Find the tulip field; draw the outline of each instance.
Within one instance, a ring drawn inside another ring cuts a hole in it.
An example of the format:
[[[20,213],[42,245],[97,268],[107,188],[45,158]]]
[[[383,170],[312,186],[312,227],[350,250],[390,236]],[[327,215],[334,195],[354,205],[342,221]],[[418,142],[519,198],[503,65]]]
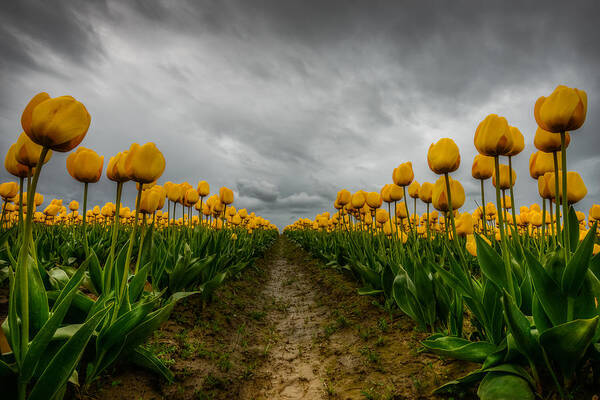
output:
[[[372,398],[589,399],[600,391],[600,204],[585,210],[577,205],[588,193],[580,174],[568,169],[569,145],[586,119],[587,94],[582,90],[561,86],[532,104],[532,117],[537,123],[532,155],[524,154],[524,135],[503,117],[491,113],[476,127],[472,176],[481,189],[479,198],[467,199],[462,183],[450,176],[461,166],[460,150],[451,137],[432,143],[426,155],[429,167],[440,179],[418,183],[409,159],[391,171],[391,181],[378,192],[340,190],[332,206],[312,219],[302,217],[282,231],[254,212],[234,207],[234,192],[225,186],[212,195],[209,183],[160,182],[168,162],[154,143],[134,144],[108,159],[82,146],[92,119],[83,103],[70,96],[35,95],[21,114],[22,133],[5,153],[5,168],[16,180],[0,184],[0,296],[6,297],[6,308],[0,314],[0,377],[4,399],[119,398]],[[54,152],[67,153],[65,172],[81,185],[80,197],[48,199],[36,191]],[[512,189],[518,177],[525,180],[526,171],[513,170],[514,157],[529,157],[530,188],[539,195],[539,203],[518,205]],[[113,201],[101,205],[88,201],[100,178],[114,182]],[[124,192],[136,193],[135,205],[121,204]],[[495,191],[485,194],[483,182],[491,178]],[[426,211],[416,214],[418,201]],[[467,211],[467,200],[478,206]]]

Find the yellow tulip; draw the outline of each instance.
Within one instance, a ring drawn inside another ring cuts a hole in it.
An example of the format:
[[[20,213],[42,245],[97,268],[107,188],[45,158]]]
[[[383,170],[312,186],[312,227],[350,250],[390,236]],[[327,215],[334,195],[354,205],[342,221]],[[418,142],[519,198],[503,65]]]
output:
[[[558,152],[561,151],[561,136],[558,134],[550,132],[538,127],[535,134],[534,139],[534,146],[539,150],[546,153]],[[570,141],[570,134],[566,131],[565,140],[565,147],[568,148]]]
[[[380,191],[380,195],[382,199],[383,202],[390,203],[392,202],[390,190],[390,187],[393,185],[387,184],[385,185],[384,185]]]
[[[428,204],[432,202],[433,184],[429,182],[424,182],[421,186],[419,190],[419,197],[423,202]]]
[[[473,234],[469,234],[471,235],[467,235],[467,238],[465,246],[466,250],[474,257],[477,257],[477,247],[475,238]],[[457,225],[457,229],[458,231],[458,227]]]
[[[376,217],[375,215],[376,220],[379,224],[383,224],[387,222],[389,219],[389,215],[387,210],[383,209],[378,209],[376,212]]]
[[[457,170],[460,165],[460,156],[458,147],[452,139],[446,138],[442,138],[436,144],[431,144],[427,155],[428,165],[433,172],[437,174],[443,174],[452,172]]]
[[[393,174],[392,178],[394,183],[399,186],[407,186],[411,183],[414,178],[414,174],[411,162],[406,162],[401,164],[393,170]]]
[[[366,197],[364,193],[361,191],[358,192],[353,194],[351,200],[352,205],[355,209],[359,209],[363,207],[366,201]]]
[[[600,205],[594,204],[590,209],[589,213],[589,217],[595,220],[600,221]]]
[[[106,171],[107,176],[110,180],[121,183],[130,180],[129,176],[126,172],[124,166],[127,152],[119,152],[114,156],[110,158]]]
[[[6,155],[4,165],[6,170],[13,176],[21,178],[25,178],[32,175],[33,171],[33,168],[29,168],[28,166],[17,161],[16,157],[17,147],[17,143],[11,145]]]
[[[141,146],[136,143],[132,144],[126,156],[124,164],[125,171],[131,180],[141,183],[150,183],[156,181],[163,174],[166,163],[163,155],[154,143],[150,142]]]
[[[22,125],[25,132],[36,144],[61,152],[67,152],[78,146],[85,136],[89,128],[91,118],[84,105],[69,95],[52,98],[46,93],[41,93],[33,97],[22,114]]]
[[[585,121],[587,110],[587,95],[585,91],[574,88],[569,88],[560,84],[547,98],[542,96],[536,102],[534,108],[534,116],[539,126],[545,130],[554,133],[558,133],[575,130],[581,127]]]
[[[509,189],[510,187],[509,166],[504,164],[500,164],[499,177],[500,175],[500,182],[498,188],[502,190]],[[512,178],[512,184],[514,185],[516,182],[517,176],[515,171],[511,168]],[[492,178],[492,182],[495,187],[497,186],[496,177],[495,173]]]
[[[222,203],[226,205],[232,204],[234,201],[234,194],[232,190],[226,187],[222,187],[220,190],[219,194],[219,198]]]
[[[473,179],[486,180],[493,176],[494,168],[494,158],[480,154],[475,156],[472,167],[472,175]]]
[[[488,156],[503,156],[509,154],[513,146],[513,135],[506,119],[495,114],[490,114],[479,124],[475,132],[474,141],[475,146],[479,153]]]
[[[76,201],[74,200],[69,203],[69,208],[71,211],[75,211],[78,210],[79,206],[79,203]]]
[[[160,199],[159,193],[153,190],[147,190],[142,192],[140,202],[140,206],[138,211],[144,214],[153,214],[156,210],[158,206]]]
[[[344,206],[350,203],[351,199],[351,194],[348,190],[344,189],[343,189],[339,191],[337,195],[337,199],[338,203],[342,206]]]
[[[510,150],[506,155],[509,156],[514,156],[519,154],[525,147],[524,138],[522,134],[518,128],[510,126],[510,131],[512,138],[512,146]]]
[[[15,182],[7,182],[0,184],[0,197],[5,201],[16,196],[19,192],[19,185]]]
[[[210,188],[209,184],[205,181],[201,181],[198,183],[197,190],[197,191],[200,197],[205,197],[209,195],[210,193]]]
[[[455,222],[456,226],[456,231],[458,236],[465,236],[473,233],[473,219],[471,213],[466,212],[459,215]]]
[[[397,218],[406,218],[408,217],[408,213],[406,208],[406,204],[404,202],[402,203],[398,203],[396,206],[395,214]]]
[[[445,177],[441,176],[435,183],[432,194],[432,201],[433,205],[437,210],[446,212],[449,211],[448,195],[446,185]],[[465,194],[464,189],[460,182],[449,177],[449,179],[452,201],[452,210],[458,210],[465,203]]]
[[[80,182],[89,183],[97,183],[101,176],[104,158],[103,156],[99,156],[95,151],[82,147],[78,147],[76,151],[68,156],[66,162],[66,166],[69,173],[73,178]]]
[[[199,200],[199,195],[197,191],[193,189],[187,189],[184,195],[184,205],[188,207],[190,207],[196,204]]]
[[[548,172],[554,172],[554,163],[553,154],[547,153],[541,151],[537,151],[530,156],[529,165],[529,169],[530,175],[533,179],[537,179],[541,176]],[[560,157],[558,157],[558,162],[559,168],[561,164]]]
[[[579,173],[570,170],[567,174],[567,199],[569,204],[575,204],[584,198],[587,193],[587,189]],[[558,197],[562,203],[563,186],[562,173],[563,172],[559,171],[559,193]],[[555,173],[546,173],[543,178],[548,182],[555,182]],[[556,188],[555,184],[549,184],[549,190],[553,199],[556,199],[555,192]]]
[[[375,192],[370,192],[367,194],[366,201],[367,205],[372,209],[376,209],[382,206],[382,199],[379,193]]]
[[[410,197],[414,199],[419,198],[419,195],[420,185],[417,181],[413,181],[408,187],[408,192]]]
[[[395,184],[391,184],[390,187],[390,197],[392,201],[397,201],[402,200],[402,199],[404,195],[402,187]]]
[[[23,132],[19,137],[16,144],[15,155],[17,162],[30,167],[34,167],[37,166],[43,148],[35,143]],[[43,164],[47,163],[50,159],[53,153],[49,150],[43,162]]]

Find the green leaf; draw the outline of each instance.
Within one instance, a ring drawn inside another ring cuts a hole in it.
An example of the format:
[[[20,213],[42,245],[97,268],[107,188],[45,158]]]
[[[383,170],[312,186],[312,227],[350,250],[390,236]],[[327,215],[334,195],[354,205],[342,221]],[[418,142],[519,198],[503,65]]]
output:
[[[56,307],[63,299],[66,295],[70,293],[72,288],[78,288],[83,278],[88,266],[88,259],[82,263],[75,273],[67,283],[63,289],[59,294],[53,306],[52,311],[54,311]]]
[[[540,335],[540,343],[544,348],[548,356],[558,364],[565,378],[569,378],[574,374],[579,363],[583,361],[583,358],[595,334],[598,323],[598,316],[591,319],[580,319],[568,322],[554,327],[547,330]]]
[[[512,374],[500,372],[488,372],[478,388],[477,394],[481,400],[535,400],[535,395],[529,383],[524,379],[519,376]]]
[[[143,292],[147,279],[149,268],[150,270],[151,263],[147,263],[144,267],[139,270],[137,274],[134,275],[129,285],[129,292],[130,302],[133,303],[137,301]]]
[[[502,301],[505,319],[510,330],[517,345],[518,350],[531,362],[533,362],[539,359],[539,346],[531,334],[531,328],[530,323],[526,316],[519,309],[510,295],[504,290]]]
[[[507,279],[505,266],[501,256],[483,239],[479,235],[475,235],[477,246],[477,257],[481,270],[485,276],[493,282],[500,290],[505,289],[509,289]]]
[[[138,346],[130,355],[130,361],[135,364],[141,367],[156,373],[162,376],[171,384],[174,380],[174,376],[172,372],[166,367],[162,361],[151,352],[147,350],[140,346]]]
[[[32,340],[25,356],[21,370],[21,380],[25,382],[29,381],[33,375],[37,364],[40,359],[42,354],[46,349],[63,320],[71,304],[71,302],[77,290],[77,286],[72,286],[68,294],[66,294],[53,312],[51,316],[41,329]],[[81,275],[78,280],[81,281]]]
[[[585,238],[567,265],[567,266],[563,273],[561,285],[562,287],[562,291],[571,297],[576,297],[578,294],[588,269],[595,241],[595,224],[594,228],[589,230]]]
[[[87,320],[81,327],[60,349],[55,355],[37,381],[30,393],[29,400],[45,400],[52,397],[64,386],[75,369],[96,327],[107,313],[108,308],[101,310]]]
[[[479,363],[483,363],[487,357],[497,349],[497,346],[491,343],[483,341],[477,342],[472,342],[466,339],[448,336],[444,336],[431,340],[426,340],[422,342],[422,345],[433,353],[447,357],[467,361]]]
[[[559,286],[550,276],[535,257],[531,253],[528,249],[524,249],[525,257],[528,264],[536,296],[538,297],[540,304],[554,326],[566,322],[567,310],[566,297],[562,294]]]
[[[103,274],[101,266],[97,256],[93,249],[90,248],[90,255],[88,259],[89,269],[90,278],[97,294],[101,294],[104,288],[103,283]]]

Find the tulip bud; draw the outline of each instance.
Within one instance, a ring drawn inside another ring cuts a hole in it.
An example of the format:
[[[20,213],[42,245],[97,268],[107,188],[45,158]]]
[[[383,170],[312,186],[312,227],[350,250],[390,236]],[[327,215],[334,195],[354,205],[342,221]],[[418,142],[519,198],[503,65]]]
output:
[[[380,192],[380,195],[383,201],[387,203],[391,203],[392,202],[390,190],[390,184],[387,184],[383,186]]]
[[[115,156],[110,158],[106,171],[107,178],[113,181],[122,183],[131,179],[126,172],[124,166],[127,153],[126,151],[124,152],[118,152]]]
[[[411,183],[414,178],[414,173],[412,167],[412,162],[401,163],[397,168],[394,169],[392,178],[394,183],[399,186],[407,186]]]
[[[506,155],[509,156],[514,156],[519,154],[525,147],[524,138],[522,134],[518,128],[510,126],[510,131],[512,138],[512,146],[510,150]]]
[[[413,181],[408,187],[408,192],[410,197],[414,199],[419,198],[419,195],[420,185],[417,181]]]
[[[402,199],[404,195],[402,187],[395,184],[391,184],[389,189],[390,193],[390,199],[393,201],[397,201],[402,200]]]
[[[427,156],[429,166],[432,171],[437,174],[443,174],[452,172],[458,169],[460,162],[460,156],[458,147],[452,139],[446,138],[442,138],[436,143],[430,145]]]
[[[344,206],[350,203],[351,199],[351,194],[348,190],[344,189],[343,189],[337,193],[337,201],[339,205]]]
[[[493,176],[494,168],[494,158],[480,154],[475,156],[472,167],[472,175],[473,179],[486,180]]]
[[[359,209],[363,207],[366,201],[366,197],[364,193],[360,191],[358,192],[353,194],[351,200],[352,205],[355,209]]]
[[[534,146],[539,150],[546,153],[551,153],[561,151],[561,138],[560,134],[549,132],[538,127],[535,134],[534,141]],[[565,147],[568,148],[570,141],[570,134],[566,131],[565,140]]]
[[[16,144],[15,155],[17,162],[30,167],[36,167],[38,162],[43,148],[32,141],[25,133],[21,133],[18,139]],[[50,159],[52,155],[52,151],[48,151],[47,155],[43,161],[43,164],[47,163]]]
[[[100,179],[102,171],[104,157],[99,155],[93,150],[82,147],[78,147],[76,151],[68,156],[66,162],[66,166],[69,173],[73,178],[80,182],[87,183],[95,183]]]
[[[510,183],[509,170],[509,166],[504,164],[500,164],[499,174],[500,178],[500,183],[497,187],[502,190],[508,189],[511,187]],[[510,169],[510,173],[512,174],[512,186],[516,183],[517,176],[514,169]],[[496,177],[495,173],[492,178],[492,182],[495,188],[497,184]]]
[[[19,192],[19,185],[15,182],[6,182],[1,184],[0,185],[0,196],[5,202],[9,199],[15,197]]]
[[[587,189],[580,175],[574,171],[569,171],[567,174],[567,199],[569,204],[575,204],[584,198],[587,193]],[[562,177],[562,172],[559,170],[559,192],[558,197],[562,203],[563,186]],[[543,178],[548,182],[555,182],[555,173],[546,173]],[[556,191],[556,186],[549,183],[548,188],[553,199],[556,200],[555,189]]]
[[[74,200],[69,203],[69,209],[72,211],[77,211],[79,207],[79,203],[76,201]]]
[[[475,146],[480,154],[488,156],[500,156],[507,155],[511,150],[513,146],[513,137],[506,119],[495,114],[490,114],[479,124],[476,130],[474,141]]]
[[[424,182],[419,189],[419,197],[424,203],[428,204],[432,202],[433,184],[429,182]]]
[[[367,205],[372,209],[376,209],[382,206],[382,199],[379,193],[375,192],[369,192],[366,199]]]
[[[383,224],[387,222],[389,219],[389,215],[387,210],[383,209],[378,209],[376,212],[376,220],[379,224]]]
[[[198,183],[197,190],[197,191],[200,197],[205,197],[209,195],[210,193],[210,188],[209,184],[205,181],[201,181]]]
[[[554,163],[553,154],[547,153],[541,151],[537,151],[530,156],[529,165],[529,169],[530,175],[533,179],[537,179],[541,176],[548,172],[554,172]],[[558,157],[558,161],[559,169],[561,164],[560,157]]]
[[[155,144],[150,142],[141,146],[137,143],[133,143],[130,148],[125,160],[124,166],[126,174],[130,177],[130,179],[140,183],[150,183],[156,181],[163,173],[166,165],[164,156],[158,149]]]
[[[457,236],[464,236],[468,235],[473,234],[473,219],[471,214],[467,212],[468,213],[463,213],[459,215],[455,222],[456,226]]]
[[[24,110],[21,121],[25,133],[37,144],[61,152],[67,152],[78,146],[85,136],[89,128],[91,118],[84,105],[69,95],[52,98],[46,93],[40,93],[31,100]]]
[[[536,102],[534,108],[534,116],[539,126],[545,130],[554,133],[558,133],[575,130],[581,127],[585,121],[587,110],[587,95],[585,91],[574,88],[569,88],[562,85],[558,85],[548,98],[542,96]]]
[[[33,168],[31,168],[26,165],[19,162],[16,157],[18,147],[16,143],[11,145],[6,155],[5,160],[5,168],[8,172],[14,176],[21,178],[25,178],[33,174]]]
[[[445,179],[442,175],[436,182],[433,189],[432,198],[432,202],[435,208],[440,211],[449,211],[448,196]],[[449,179],[452,201],[452,206],[453,210],[458,210],[465,203],[465,194],[464,189],[460,182],[449,177]]]
[[[226,205],[232,204],[234,201],[234,194],[232,190],[226,187],[222,187],[220,190],[219,194],[219,198],[222,203]]]

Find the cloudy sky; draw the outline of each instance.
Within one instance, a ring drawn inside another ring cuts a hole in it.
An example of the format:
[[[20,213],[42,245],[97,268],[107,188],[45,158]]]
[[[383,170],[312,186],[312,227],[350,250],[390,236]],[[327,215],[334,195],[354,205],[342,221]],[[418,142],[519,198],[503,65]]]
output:
[[[69,94],[86,104],[93,122],[83,144],[108,158],[133,143],[155,142],[168,162],[162,181],[209,181],[213,192],[226,185],[236,192],[235,206],[251,209],[282,227],[297,219],[330,209],[339,188],[374,190],[391,181],[392,169],[400,163],[412,160],[418,182],[433,181],[437,177],[427,168],[426,153],[431,142],[451,136],[461,148],[462,165],[455,175],[463,182],[468,197],[465,209],[473,209],[479,197],[478,184],[469,176],[474,155],[473,137],[477,124],[491,112],[504,116],[525,135],[526,150],[516,158],[518,206],[536,201],[537,189],[527,171],[536,125],[533,116],[534,101],[562,84],[587,90],[589,102],[587,122],[572,136],[568,168],[580,171],[589,193],[577,208],[587,211],[593,202],[600,202],[600,126],[597,96],[600,91],[600,47],[597,42],[600,1],[525,2],[437,1],[169,1],[20,1],[0,4],[0,152],[3,156],[21,131],[20,114],[30,98],[41,90],[53,96]],[[82,187],[65,172],[65,154],[55,154],[43,171],[39,191],[47,198],[81,199]],[[115,185],[105,178],[90,188],[92,205],[114,200]],[[126,203],[132,207],[135,189],[128,183]],[[12,179],[2,168],[0,182]],[[486,186],[491,199],[491,181]]]

